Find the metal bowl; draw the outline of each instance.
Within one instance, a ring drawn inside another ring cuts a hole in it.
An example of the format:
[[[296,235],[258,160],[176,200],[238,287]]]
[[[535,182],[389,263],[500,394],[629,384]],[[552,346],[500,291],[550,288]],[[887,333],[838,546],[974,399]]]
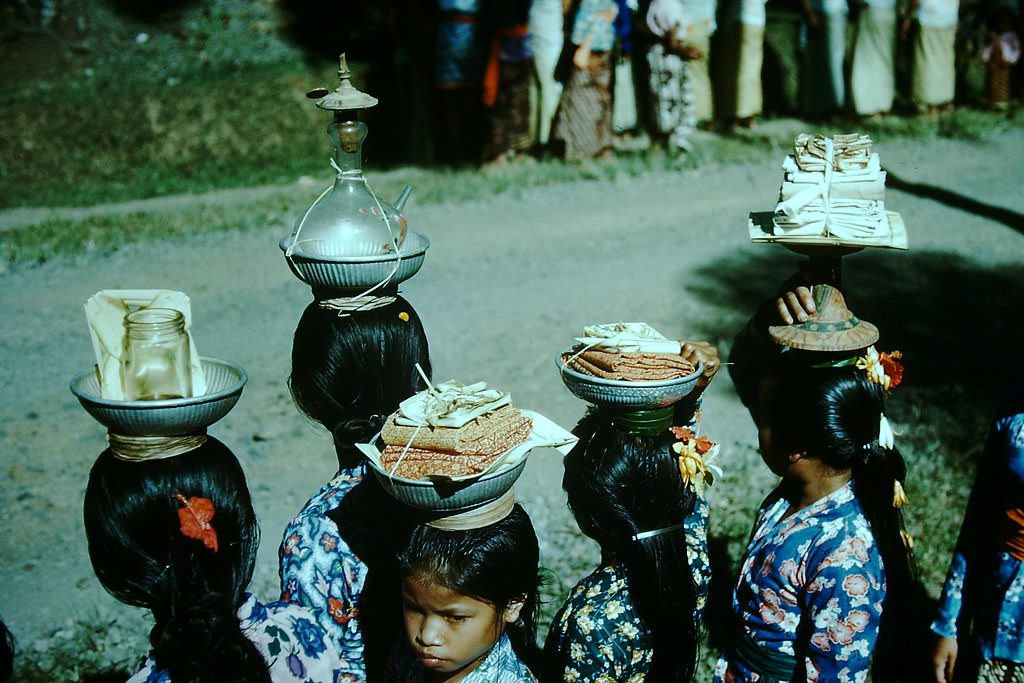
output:
[[[640,381],[611,380],[584,374],[563,365],[562,357],[567,353],[571,353],[575,347],[569,347],[556,356],[555,361],[564,384],[577,397],[593,404],[633,409],[649,409],[663,407],[674,404],[684,398],[692,392],[703,371],[703,363],[698,363],[693,374],[672,380]]]
[[[201,396],[176,399],[137,401],[112,400],[101,397],[97,368],[93,366],[78,373],[70,382],[70,388],[88,413],[113,433],[134,436],[169,436],[200,432],[226,415],[236,403],[247,380],[247,373],[238,365],[224,360],[202,357],[201,362],[207,383],[207,393]]]
[[[346,289],[371,287],[385,280],[395,285],[404,281],[416,274],[422,265],[430,242],[423,234],[409,230],[398,254],[378,254],[338,257],[333,258],[308,254],[297,248],[285,258],[294,275],[312,287],[324,289]],[[286,253],[294,235],[289,235],[280,240],[279,247]]]
[[[403,504],[419,510],[443,513],[454,513],[474,508],[497,499],[513,486],[524,470],[528,456],[524,454],[519,460],[509,466],[473,479],[456,481],[441,481],[414,480],[390,475],[371,459],[367,459],[371,468],[385,490]]]

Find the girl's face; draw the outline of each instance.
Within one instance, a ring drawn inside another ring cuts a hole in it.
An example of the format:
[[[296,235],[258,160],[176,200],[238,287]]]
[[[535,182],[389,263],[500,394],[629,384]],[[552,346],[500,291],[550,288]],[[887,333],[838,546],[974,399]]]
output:
[[[504,632],[505,625],[518,619],[523,603],[516,601],[502,611],[489,603],[453,591],[422,577],[410,576],[403,579],[403,608],[406,633],[413,650],[426,670],[424,680],[450,682],[459,681],[479,666]]]

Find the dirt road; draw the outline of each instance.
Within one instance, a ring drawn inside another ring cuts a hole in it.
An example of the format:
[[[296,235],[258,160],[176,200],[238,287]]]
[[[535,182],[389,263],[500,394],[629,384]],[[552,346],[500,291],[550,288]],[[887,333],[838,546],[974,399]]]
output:
[[[264,534],[254,591],[267,599],[276,593],[276,549],[283,524],[333,471],[329,436],[304,421],[292,406],[286,386],[292,331],[311,294],[290,274],[276,243],[290,228],[282,224],[248,232],[210,235],[179,242],[143,245],[0,274],[0,301],[2,305],[0,434],[5,479],[0,494],[0,571],[3,577],[0,612],[27,651],[66,647],[77,622],[98,624],[100,643],[75,655],[105,661],[131,659],[144,648],[146,614],[120,605],[102,591],[89,566],[81,521],[81,501],[89,466],[104,446],[104,430],[83,411],[66,387],[70,377],[93,361],[82,304],[99,289],[155,287],[187,291],[193,303],[195,341],[202,354],[237,361],[251,378],[236,409],[210,430],[238,453],[250,479]],[[671,336],[711,339],[725,353],[734,331],[793,268],[798,257],[779,246],[751,244],[746,231],[746,213],[773,207],[780,181],[779,159],[769,162],[654,175],[615,182],[591,181],[535,189],[462,204],[417,207],[414,194],[406,210],[410,225],[433,241],[423,270],[402,289],[426,323],[437,379],[485,380],[512,393],[514,401],[570,427],[585,409],[561,384],[553,358],[586,323],[643,319]],[[898,315],[888,308],[878,273],[897,273],[908,282],[932,273],[930,262],[968,264],[979,272],[1018,273],[1024,258],[1021,230],[1024,130],[1017,128],[980,143],[949,140],[877,142],[876,147],[892,178],[924,185],[909,193],[889,187],[886,206],[901,213],[910,235],[910,252],[871,250],[846,259],[847,285],[865,296],[850,303],[863,318],[884,323],[883,334],[914,328],[914,302],[902,301]],[[731,480],[766,492],[772,480],[758,462],[755,431],[724,374],[705,394],[704,430],[723,443],[722,460],[728,476],[712,493],[714,525],[750,519],[758,500],[730,491]],[[563,594],[596,558],[592,545],[581,540],[564,505],[557,452],[535,452],[517,489],[541,536],[544,563],[558,573],[551,595]],[[989,284],[977,296],[1020,303],[1017,291],[992,291]],[[1020,337],[1000,342],[1019,348]]]

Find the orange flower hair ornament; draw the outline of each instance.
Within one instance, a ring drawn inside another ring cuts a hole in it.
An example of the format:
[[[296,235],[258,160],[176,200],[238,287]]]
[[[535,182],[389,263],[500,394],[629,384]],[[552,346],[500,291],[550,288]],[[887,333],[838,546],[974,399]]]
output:
[[[198,497],[186,498],[177,492],[174,496],[185,506],[177,510],[181,533],[187,537],[202,541],[205,546],[215,552],[218,552],[218,542],[216,530],[212,526],[210,521],[216,512],[212,501],[206,498]]]
[[[888,391],[895,388],[902,382],[904,367],[900,361],[902,357],[902,352],[898,350],[880,353],[872,346],[867,348],[865,355],[856,359],[856,367],[865,370],[869,380],[882,386],[884,390]]]
[[[672,451],[677,454],[680,473],[684,483],[693,487],[697,495],[702,495],[705,487],[713,484],[715,475],[722,476],[722,471],[714,463],[719,451],[719,446],[703,436],[698,437],[690,429],[686,428],[673,426],[671,430],[677,441],[671,445]]]

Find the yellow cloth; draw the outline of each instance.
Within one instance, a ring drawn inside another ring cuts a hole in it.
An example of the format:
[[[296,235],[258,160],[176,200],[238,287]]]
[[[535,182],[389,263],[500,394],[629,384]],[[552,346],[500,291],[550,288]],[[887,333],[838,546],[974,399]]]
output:
[[[861,9],[857,22],[851,72],[851,94],[855,111],[860,115],[869,115],[888,112],[892,107],[895,90],[895,51],[897,14],[895,8],[869,6]]]

